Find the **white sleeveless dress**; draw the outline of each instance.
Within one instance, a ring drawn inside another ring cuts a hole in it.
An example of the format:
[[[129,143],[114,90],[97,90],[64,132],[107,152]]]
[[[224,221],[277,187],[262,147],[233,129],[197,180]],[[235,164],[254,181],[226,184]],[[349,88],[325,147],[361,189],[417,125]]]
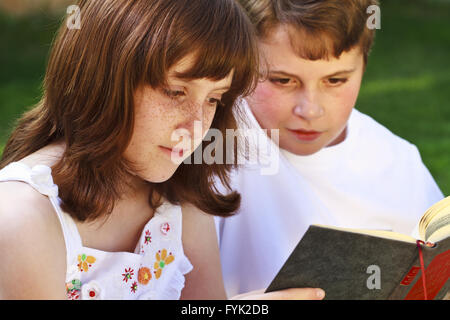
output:
[[[26,182],[39,192],[48,197],[52,204],[60,221],[65,240],[67,265],[66,284],[67,298],[72,300],[81,299],[179,299],[185,280],[184,275],[192,270],[193,266],[184,254],[181,240],[182,228],[182,220],[181,207],[165,201],[156,211],[153,218],[148,221],[143,230],[134,252],[107,252],[83,246],[77,227],[71,216],[61,210],[60,206],[61,200],[58,196],[58,186],[53,183],[50,166],[38,165],[31,168],[21,162],[13,162],[0,171],[0,181],[19,181]]]

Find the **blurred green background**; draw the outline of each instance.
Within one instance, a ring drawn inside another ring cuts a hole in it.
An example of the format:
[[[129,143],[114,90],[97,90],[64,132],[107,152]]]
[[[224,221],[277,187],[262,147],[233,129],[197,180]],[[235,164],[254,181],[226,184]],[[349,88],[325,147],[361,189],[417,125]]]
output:
[[[381,29],[377,31],[375,43],[364,78],[360,95],[357,104],[358,109],[368,114],[398,135],[417,145],[424,161],[445,195],[450,195],[450,0],[381,0]],[[47,57],[54,34],[61,22],[65,12],[61,11],[58,15],[52,14],[47,10],[40,9],[31,14],[14,16],[0,10],[0,153],[2,150],[14,122],[25,109],[39,101]]]

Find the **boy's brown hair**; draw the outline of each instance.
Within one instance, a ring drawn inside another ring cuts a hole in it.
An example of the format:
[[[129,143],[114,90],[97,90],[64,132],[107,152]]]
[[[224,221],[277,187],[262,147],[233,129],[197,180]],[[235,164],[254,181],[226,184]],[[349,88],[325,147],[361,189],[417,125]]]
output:
[[[211,127],[221,130],[224,135],[227,128],[237,128],[232,109],[237,98],[251,91],[256,84],[258,63],[257,44],[250,21],[238,4],[233,0],[81,0],[79,4],[81,16],[81,29],[69,29],[64,22],[56,38],[50,55],[44,82],[44,93],[41,101],[21,118],[6,145],[0,164],[1,168],[14,161],[18,161],[49,144],[62,141],[66,147],[63,157],[52,167],[53,179],[58,186],[63,210],[79,221],[92,220],[112,212],[115,202],[129,186],[124,185],[133,171],[133,166],[123,156],[132,136],[134,124],[134,93],[140,85],[148,85],[159,89],[165,85],[168,69],[190,53],[196,54],[196,60],[192,68],[179,77],[195,79],[204,78],[219,80],[224,78],[234,70],[231,88],[222,98],[223,107],[218,107]],[[217,176],[228,186],[228,175],[232,165],[187,165],[183,163],[168,181],[152,185],[152,192],[149,196],[150,205],[155,209],[160,203],[153,203],[153,191],[174,203],[190,203],[208,213],[226,216],[238,209],[240,201],[240,194],[220,195],[215,188],[213,176]]]
[[[342,52],[348,51],[357,46],[361,48],[365,64],[367,64],[369,53],[372,46],[375,32],[366,26],[368,17],[367,8],[372,5],[378,5],[378,0],[239,0],[249,16],[256,29],[258,36],[262,39],[266,38],[278,26],[283,25],[291,27],[290,37],[293,47],[301,58],[310,60],[327,59],[331,56],[338,58]]]

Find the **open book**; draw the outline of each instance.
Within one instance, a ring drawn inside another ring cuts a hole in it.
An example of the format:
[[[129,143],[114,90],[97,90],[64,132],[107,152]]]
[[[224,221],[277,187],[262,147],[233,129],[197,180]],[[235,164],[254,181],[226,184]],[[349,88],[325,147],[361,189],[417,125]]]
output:
[[[429,207],[419,222],[419,239],[389,231],[350,229],[319,225],[311,225],[265,292],[289,288],[316,287],[324,289],[326,293],[325,299],[404,299],[409,300],[426,299],[450,299],[450,196]]]

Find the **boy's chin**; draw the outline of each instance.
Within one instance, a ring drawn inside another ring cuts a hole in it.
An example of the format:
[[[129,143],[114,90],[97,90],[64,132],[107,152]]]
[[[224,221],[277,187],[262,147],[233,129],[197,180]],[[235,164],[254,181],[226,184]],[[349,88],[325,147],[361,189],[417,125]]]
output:
[[[293,154],[300,156],[309,156],[314,154],[324,148],[324,146],[323,145],[319,145],[309,144],[310,145],[292,146],[281,146],[281,149],[283,149]]]
[[[325,148],[330,147],[337,145],[341,143],[345,140],[346,136],[346,129],[344,129],[338,137],[328,141],[324,142],[323,140],[309,143],[300,143],[296,142],[283,145],[280,145],[281,149],[283,149],[293,154],[300,156],[309,156],[314,154]]]

